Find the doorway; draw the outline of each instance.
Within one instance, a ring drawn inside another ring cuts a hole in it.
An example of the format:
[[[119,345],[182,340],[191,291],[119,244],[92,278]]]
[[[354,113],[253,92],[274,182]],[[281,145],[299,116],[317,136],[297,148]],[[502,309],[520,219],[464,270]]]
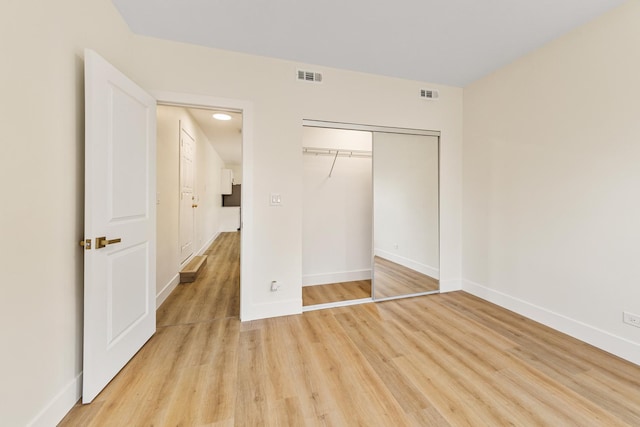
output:
[[[161,311],[166,308],[163,304],[173,292],[177,292],[180,279],[178,272],[187,265],[190,270],[194,262],[202,266],[202,274],[206,272],[212,262],[200,262],[205,256],[211,261],[217,254],[213,249],[226,253],[236,254],[235,249],[228,249],[229,245],[239,247],[241,221],[239,207],[231,208],[223,206],[227,193],[225,177],[231,171],[238,186],[242,183],[243,171],[242,147],[243,143],[243,112],[225,107],[198,107],[160,103],[157,108],[157,192],[156,197],[157,219],[157,279],[160,291],[157,305]],[[199,303],[209,306],[218,304],[225,313],[234,313],[235,317],[239,317],[239,307],[229,310],[229,301],[218,302],[220,295],[228,295],[238,306],[239,294],[239,276],[228,277],[228,283],[219,283],[214,286],[227,286],[231,289]],[[215,317],[215,307],[208,307],[207,312]],[[179,287],[195,287],[201,285],[186,283]],[[224,236],[230,232],[239,236]],[[222,245],[219,241],[229,242]]]
[[[244,284],[250,283],[252,255],[250,249],[253,243],[252,212],[252,178],[253,152],[251,143],[252,133],[253,107],[250,102],[230,99],[166,92],[156,92],[152,94],[157,98],[159,114],[171,107],[188,110],[192,116],[201,115],[200,120],[204,117],[213,122],[212,116],[213,112],[226,112],[239,118],[240,124],[235,146],[223,140],[224,148],[216,147],[217,151],[233,150],[237,152],[237,160],[232,166],[236,175],[234,180],[242,184],[242,218],[238,207],[237,214],[222,213],[222,195],[217,192],[222,171],[203,166],[204,160],[211,161],[211,154],[198,153],[198,139],[196,134],[196,159],[194,168],[197,181],[200,174],[201,191],[196,189],[194,202],[197,206],[195,218],[196,227],[206,228],[202,235],[194,237],[195,253],[206,251],[213,241],[217,232],[223,232],[235,225],[234,231],[242,230],[239,234],[239,255],[242,261],[240,268],[240,289],[239,302],[241,319],[249,317],[250,307],[243,302],[248,301]],[[166,142],[158,139],[158,171],[165,169],[162,164],[169,164],[169,173],[157,173],[158,190],[157,197],[158,219],[158,287],[157,308],[163,303],[179,283],[179,277],[176,273],[175,262],[171,265],[162,262],[162,257],[171,257],[173,248],[178,246],[178,231],[161,231],[162,221],[177,221],[178,207],[168,209],[167,202],[172,197],[178,200],[179,188],[174,178],[179,173],[178,146],[175,142],[179,131],[174,128],[168,132],[173,132],[172,141],[168,142],[170,148],[160,146]],[[227,165],[220,160],[219,167],[223,168]],[[207,149],[213,146],[206,144]],[[209,221],[213,217],[217,218],[213,221]]]
[[[85,49],[85,164],[85,237],[81,244],[84,250],[85,266],[84,294],[83,403],[89,403],[156,331],[156,310],[178,284],[179,276],[171,262],[163,262],[165,251],[176,251],[176,264],[180,263],[178,204],[180,187],[178,177],[180,127],[174,131],[170,149],[157,151],[156,122],[158,105],[171,105],[183,107],[215,108],[220,105],[243,113],[243,133],[242,140],[244,173],[247,184],[243,193],[242,250],[238,250],[238,260],[242,258],[242,284],[251,283],[252,257],[252,175],[252,106],[251,102],[165,92],[149,93],[90,49]],[[238,273],[240,319],[251,317],[251,307],[245,307],[248,291],[241,283]],[[167,233],[169,244],[157,244],[157,230],[161,220],[173,225]],[[176,174],[155,174],[158,170],[166,159],[176,170]],[[168,280],[160,280],[156,272],[165,267],[171,274]],[[174,182],[167,187],[156,185],[169,178]],[[202,246],[202,236],[195,235],[193,244]],[[174,202],[176,209],[156,209]],[[205,224],[196,217],[194,223]]]

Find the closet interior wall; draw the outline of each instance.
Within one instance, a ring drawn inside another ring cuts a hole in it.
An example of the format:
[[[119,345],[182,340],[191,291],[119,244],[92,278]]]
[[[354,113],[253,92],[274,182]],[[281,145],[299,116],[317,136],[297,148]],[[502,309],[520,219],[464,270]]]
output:
[[[303,286],[366,280],[371,279],[372,239],[372,162],[371,158],[372,132],[323,128],[303,127],[303,189],[302,278]],[[310,148],[305,154],[304,147]]]

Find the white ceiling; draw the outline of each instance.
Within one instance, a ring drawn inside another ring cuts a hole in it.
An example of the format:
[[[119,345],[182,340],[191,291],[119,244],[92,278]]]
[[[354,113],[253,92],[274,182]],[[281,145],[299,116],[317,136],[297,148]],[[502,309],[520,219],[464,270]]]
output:
[[[401,78],[462,87],[624,2],[624,0],[321,0],[112,0],[134,33],[228,50]]]
[[[228,121],[222,121],[213,119],[212,115],[219,110],[188,108],[187,109],[218,154],[226,165],[242,165],[242,114],[237,112],[219,111],[229,115],[233,118]]]

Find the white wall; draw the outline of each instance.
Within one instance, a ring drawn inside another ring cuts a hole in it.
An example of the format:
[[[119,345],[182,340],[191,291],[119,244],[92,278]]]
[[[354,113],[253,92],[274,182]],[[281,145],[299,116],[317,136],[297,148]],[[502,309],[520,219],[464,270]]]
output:
[[[36,0],[28,2],[4,1],[0,15],[0,47],[10,66],[0,67],[0,117],[6,143],[0,161],[0,175],[5,202],[1,210],[0,269],[4,274],[0,300],[3,351],[0,356],[0,415],[6,425],[25,425],[33,420],[45,425],[55,424],[77,399],[81,373],[83,257],[77,242],[83,238],[83,48],[91,47],[145,88],[251,102],[254,118],[249,131],[253,146],[253,244],[250,249],[254,255],[251,280],[243,291],[244,319],[301,312],[302,158],[300,147],[303,118],[442,130],[442,285],[445,290],[456,289],[460,283],[462,89],[428,84],[441,92],[439,102],[422,101],[417,94],[424,83],[389,78],[227,52],[132,35],[109,0]],[[311,68],[325,73],[322,85],[295,81],[297,68]],[[283,207],[269,207],[269,192],[282,193]],[[270,280],[279,280],[282,285],[280,292],[269,292]]]
[[[640,233],[640,54],[640,2],[632,1],[466,88],[464,92],[464,265],[465,289],[490,299],[640,364],[640,329],[622,323],[623,309],[640,315],[640,271],[638,264]]]
[[[157,207],[157,302],[159,306],[179,282],[179,272],[181,264],[179,237],[179,170],[180,163],[179,150],[180,124],[196,140],[195,157],[194,193],[198,206],[195,215],[194,249],[197,254],[202,253],[218,234],[222,221],[222,213],[220,189],[220,169],[224,167],[223,162],[193,118],[185,108],[160,105],[157,109],[157,189],[159,203]]]
[[[240,207],[222,207],[220,226],[220,232],[236,232],[240,225]]]
[[[323,84],[296,81],[296,70],[303,64],[234,53],[137,36],[134,45],[136,56],[126,71],[147,88],[252,101],[254,118],[252,125],[253,172],[253,241],[254,264],[251,272],[253,279],[243,291],[248,293],[242,301],[242,319],[297,313],[301,312],[302,250],[302,158],[300,147],[303,118],[438,130],[442,130],[442,240],[441,277],[443,290],[459,289],[460,283],[460,174],[462,113],[462,90],[438,85],[441,96],[438,102],[423,101],[417,95],[422,83],[314,66],[310,67],[324,73]],[[282,194],[282,207],[269,206],[269,193]],[[271,280],[278,280],[282,285],[278,292],[269,292]],[[193,65],[187,68],[179,66],[185,61]],[[246,188],[246,170],[243,179]]]
[[[234,183],[235,184],[242,184],[242,165],[240,164],[225,164],[225,168],[231,169],[233,171]],[[242,140],[237,143],[242,143]]]
[[[439,278],[439,268],[438,175],[438,138],[434,136],[424,136],[384,133],[374,133],[373,138],[374,254],[432,277]]]
[[[302,259],[302,286],[371,279],[372,223],[372,158],[340,157],[336,159],[331,178],[329,174],[334,160],[334,156],[303,155]],[[322,128],[304,127],[301,146],[308,147],[371,151],[371,133],[367,132]]]
[[[53,426],[76,400],[82,364],[83,253],[78,243],[83,237],[84,182],[83,67],[83,48],[93,47],[119,67],[129,62],[131,52],[128,48],[132,36],[109,1],[62,0],[58,1],[4,1],[0,7],[0,48],[4,62],[0,70],[0,121],[3,131],[3,152],[0,158],[0,178],[3,201],[0,211],[0,269],[3,279],[0,288],[0,379],[0,423],[9,426],[24,426],[36,420]]]
[[[221,196],[221,175],[220,170],[224,164],[221,158],[203,132],[197,126],[193,118],[189,116],[190,120],[186,122],[195,127],[197,147],[195,194],[196,193],[198,204],[196,211],[196,230],[195,234],[197,254],[203,254],[220,232],[222,217]]]

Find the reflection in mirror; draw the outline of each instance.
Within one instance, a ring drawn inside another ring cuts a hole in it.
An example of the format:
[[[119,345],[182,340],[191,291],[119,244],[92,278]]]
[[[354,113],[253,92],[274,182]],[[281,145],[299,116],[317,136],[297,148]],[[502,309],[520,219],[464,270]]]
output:
[[[388,299],[412,295],[437,292],[439,287],[439,137],[433,136],[373,132],[373,233],[374,271],[373,296],[375,300]]]

